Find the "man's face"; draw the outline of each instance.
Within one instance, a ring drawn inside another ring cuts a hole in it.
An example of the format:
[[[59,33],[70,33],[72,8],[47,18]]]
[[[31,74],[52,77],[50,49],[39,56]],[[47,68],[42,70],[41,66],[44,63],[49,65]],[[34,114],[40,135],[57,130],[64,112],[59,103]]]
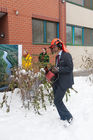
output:
[[[51,53],[53,54],[57,52],[59,51],[57,50],[59,50],[57,46],[55,45],[56,46],[52,46],[54,47],[49,49],[51,49]]]
[[[46,50],[44,49],[42,49],[44,55],[46,52]]]
[[[25,58],[28,54],[29,53],[25,50],[24,49],[23,55]]]

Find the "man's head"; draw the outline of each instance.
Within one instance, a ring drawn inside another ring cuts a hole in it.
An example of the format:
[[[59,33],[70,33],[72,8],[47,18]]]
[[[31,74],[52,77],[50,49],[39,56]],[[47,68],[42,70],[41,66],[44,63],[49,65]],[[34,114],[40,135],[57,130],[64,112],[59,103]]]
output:
[[[68,51],[65,47],[62,41],[58,38],[54,38],[51,43],[51,46],[49,47],[51,50],[52,54],[58,52],[56,51],[62,50],[66,52],[68,52]]]
[[[29,54],[28,53],[25,49],[23,52],[23,56],[25,57]]]
[[[43,54],[47,53],[47,52],[46,48],[44,48],[42,49],[43,53]]]

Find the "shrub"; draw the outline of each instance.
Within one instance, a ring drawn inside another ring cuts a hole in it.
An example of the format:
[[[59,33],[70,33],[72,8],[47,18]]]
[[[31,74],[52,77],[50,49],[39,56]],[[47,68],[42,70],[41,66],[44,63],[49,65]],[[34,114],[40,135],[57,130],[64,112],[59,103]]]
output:
[[[51,85],[46,81],[44,72],[41,68],[41,71],[36,73],[34,73],[33,69],[32,71],[28,70],[30,71],[23,70],[25,69],[14,68],[13,71],[13,75],[11,76],[11,80],[9,84],[9,90],[13,91],[16,87],[20,89],[21,97],[23,102],[23,106],[26,108],[31,109],[29,108],[34,108],[35,112],[39,113],[39,109],[42,108],[46,109],[47,100],[51,105],[53,102],[53,91]]]
[[[89,77],[88,77],[90,82],[93,83],[93,55],[88,54],[87,50],[85,50],[86,55],[83,55],[82,58],[82,63],[81,68],[85,68],[83,69],[87,70],[88,74],[89,72]]]
[[[93,55],[88,54],[88,52],[89,51],[85,50],[86,55],[83,55],[82,58],[82,63],[81,68],[85,68],[86,70],[93,69]]]

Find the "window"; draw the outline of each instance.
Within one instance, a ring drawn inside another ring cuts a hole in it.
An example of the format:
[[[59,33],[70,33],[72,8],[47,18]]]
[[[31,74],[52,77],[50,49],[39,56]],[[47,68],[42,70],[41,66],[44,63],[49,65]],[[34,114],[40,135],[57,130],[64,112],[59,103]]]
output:
[[[43,43],[44,39],[43,40],[44,36],[43,34],[44,30],[43,21],[34,19],[32,21],[32,27],[33,39],[32,39],[34,43]]]
[[[88,45],[86,46],[90,45],[93,45],[93,29],[91,29],[85,28],[84,31],[84,39],[85,37],[84,41],[84,45]]]
[[[84,0],[84,7],[91,8],[90,5],[91,7],[91,0]]]
[[[93,9],[93,0],[67,0],[65,1],[73,3],[79,5],[80,5],[87,8],[92,9]]]
[[[51,42],[53,38],[59,37],[59,23],[55,22],[53,22],[42,20],[36,19],[32,19],[32,40],[35,45],[35,43],[38,44],[43,44],[50,43]]]
[[[78,45],[82,45],[82,28],[76,27],[75,28],[75,35],[74,33],[75,37],[74,35],[75,39],[75,44]]]
[[[82,5],[83,7],[83,0],[67,0],[68,2],[72,2],[78,4],[78,5]]]
[[[66,41],[68,45],[82,45],[83,41],[82,40],[82,30],[84,30],[80,27],[77,27],[69,25],[67,25],[66,28]]]
[[[67,44],[72,44],[72,27],[70,26],[66,26],[66,40]]]
[[[49,44],[52,40],[52,39],[57,37],[57,28],[56,23],[51,22],[47,22],[47,41]]]
[[[91,44],[93,47],[93,28],[91,31]]]
[[[90,0],[90,8],[93,9],[93,0]]]
[[[93,46],[93,29],[82,27],[75,26],[71,25],[67,25],[66,28],[66,41],[67,45],[71,45],[76,46],[74,45],[85,46]]]

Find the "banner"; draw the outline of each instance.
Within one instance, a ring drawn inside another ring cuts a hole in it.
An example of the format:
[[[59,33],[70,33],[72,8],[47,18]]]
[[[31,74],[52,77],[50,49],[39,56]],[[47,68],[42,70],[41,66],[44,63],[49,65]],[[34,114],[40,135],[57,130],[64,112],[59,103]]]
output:
[[[11,73],[11,68],[18,66],[21,66],[22,64],[22,45],[12,45],[0,44],[0,91],[4,90],[7,86],[7,79],[10,77]]]

